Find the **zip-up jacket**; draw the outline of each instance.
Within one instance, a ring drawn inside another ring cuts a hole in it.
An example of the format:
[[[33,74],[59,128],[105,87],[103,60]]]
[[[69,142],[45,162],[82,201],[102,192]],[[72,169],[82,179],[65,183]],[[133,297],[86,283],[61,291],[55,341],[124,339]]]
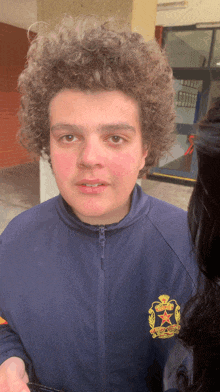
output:
[[[160,381],[167,357],[181,327],[180,314],[184,304],[193,293],[196,285],[197,273],[187,222],[187,212],[147,195],[136,185],[133,192],[131,208],[128,214],[118,223],[105,226],[94,226],[82,222],[71,212],[70,208],[60,195],[22,213],[12,220],[0,237],[0,316],[9,323],[0,327],[0,363],[13,356],[20,357],[25,361],[30,378],[34,373],[40,384],[69,392],[143,392],[152,390],[161,391],[162,387]]]

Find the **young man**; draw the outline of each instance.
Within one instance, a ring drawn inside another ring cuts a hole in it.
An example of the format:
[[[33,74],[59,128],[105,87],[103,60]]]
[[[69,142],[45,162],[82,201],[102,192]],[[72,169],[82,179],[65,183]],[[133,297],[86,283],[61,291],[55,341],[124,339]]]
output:
[[[33,42],[29,51],[27,66],[18,80],[22,99],[20,139],[28,149],[39,154],[47,154],[60,191],[60,195],[21,214],[10,222],[0,239],[0,300],[1,316],[8,323],[0,327],[0,390],[6,392],[26,392],[28,379],[65,392],[138,391],[162,391],[161,375],[170,349],[180,328],[180,310],[194,290],[196,275],[185,211],[145,195],[136,183],[137,178],[154,165],[171,144],[171,135],[174,129],[173,90],[172,72],[163,53],[155,42],[147,43],[136,33],[118,33],[103,26],[88,28],[81,33],[71,25],[71,19],[66,18],[56,31],[40,37]]]

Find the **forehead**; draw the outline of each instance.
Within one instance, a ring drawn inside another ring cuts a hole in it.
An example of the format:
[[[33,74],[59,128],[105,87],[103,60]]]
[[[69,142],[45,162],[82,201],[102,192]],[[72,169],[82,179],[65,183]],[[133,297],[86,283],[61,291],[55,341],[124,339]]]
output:
[[[65,119],[65,117],[75,119],[80,119],[83,121],[95,121],[95,118],[105,118],[106,121],[112,121],[114,117],[121,121],[126,120],[126,121],[137,122],[139,121],[139,107],[137,101],[120,91],[100,91],[96,92],[73,90],[62,90],[54,96],[50,102],[49,108],[50,120],[53,122],[62,117]]]

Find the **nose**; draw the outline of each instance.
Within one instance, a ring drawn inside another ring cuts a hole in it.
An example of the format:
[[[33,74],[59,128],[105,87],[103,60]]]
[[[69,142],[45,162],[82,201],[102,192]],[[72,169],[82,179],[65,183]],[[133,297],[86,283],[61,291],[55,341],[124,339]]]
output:
[[[99,167],[103,167],[105,158],[105,151],[104,147],[101,142],[97,137],[92,137],[90,138],[84,141],[84,142],[80,150],[78,162],[79,166],[87,167],[88,168]]]

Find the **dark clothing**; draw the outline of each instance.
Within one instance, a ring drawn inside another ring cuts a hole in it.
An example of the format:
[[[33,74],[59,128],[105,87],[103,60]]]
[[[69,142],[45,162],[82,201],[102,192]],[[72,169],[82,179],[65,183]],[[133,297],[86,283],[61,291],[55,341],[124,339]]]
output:
[[[12,356],[23,358],[26,364],[33,365],[38,381],[45,385],[71,392],[131,392],[142,392],[154,389],[158,392],[162,387],[152,383],[151,379],[156,371],[160,379],[169,352],[175,341],[175,335],[180,327],[179,322],[179,310],[192,294],[197,283],[197,270],[191,248],[190,237],[187,224],[187,213],[178,208],[148,196],[136,185],[134,190],[130,212],[119,223],[106,226],[93,226],[82,222],[70,211],[68,206],[60,195],[22,213],[11,221],[0,238],[0,298],[1,316],[8,321],[8,325],[0,326],[0,363]]]

